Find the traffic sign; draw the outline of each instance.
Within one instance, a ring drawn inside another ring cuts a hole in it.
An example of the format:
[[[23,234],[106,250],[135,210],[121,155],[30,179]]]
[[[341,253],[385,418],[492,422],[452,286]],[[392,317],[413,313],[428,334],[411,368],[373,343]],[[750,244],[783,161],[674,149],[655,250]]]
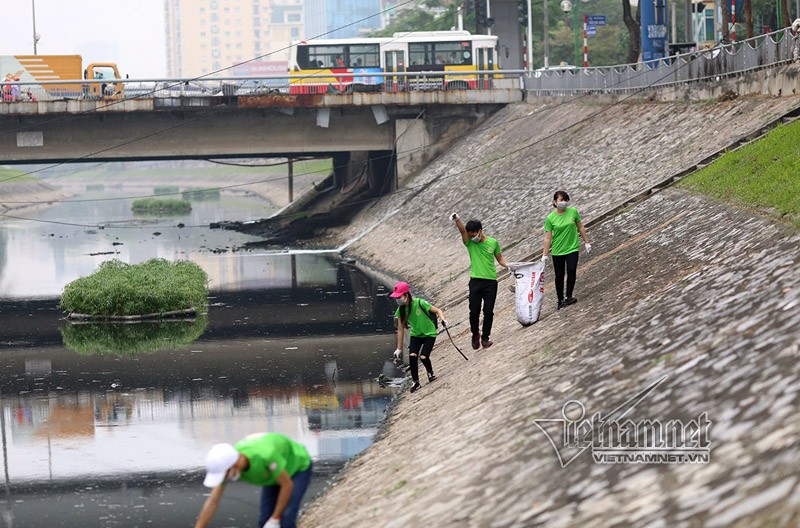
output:
[[[587,25],[598,26],[606,26],[606,15],[588,15],[587,18]]]
[[[587,36],[594,36],[597,34],[597,30],[596,26],[589,25],[588,24],[586,28]]]

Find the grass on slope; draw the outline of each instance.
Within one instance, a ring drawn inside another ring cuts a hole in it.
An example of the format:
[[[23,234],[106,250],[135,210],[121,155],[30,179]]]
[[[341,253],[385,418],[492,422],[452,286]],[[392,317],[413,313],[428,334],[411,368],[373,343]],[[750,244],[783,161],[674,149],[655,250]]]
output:
[[[38,181],[38,179],[31,175],[27,175],[24,171],[4,167],[0,166],[0,185],[5,184],[11,184],[25,182]]]
[[[777,220],[790,223],[796,228],[800,228],[800,121],[777,127],[762,138],[731,152],[725,154],[707,166],[684,179],[678,186],[714,197],[731,204],[753,210]]]

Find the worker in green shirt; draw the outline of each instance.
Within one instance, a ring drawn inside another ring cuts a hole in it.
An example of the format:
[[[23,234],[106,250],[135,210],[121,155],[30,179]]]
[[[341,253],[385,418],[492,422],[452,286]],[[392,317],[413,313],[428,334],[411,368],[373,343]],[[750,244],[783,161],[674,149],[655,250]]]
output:
[[[584,241],[587,254],[591,252],[591,245],[577,209],[569,206],[569,195],[564,191],[557,191],[554,195],[552,204],[555,210],[550,213],[546,218],[544,226],[545,235],[542,261],[546,263],[550,255],[552,255],[556,291],[558,299],[557,310],[572,304],[578,301],[573,295],[579,258],[580,236]],[[565,267],[566,269],[566,297],[564,290]]]
[[[493,312],[497,294],[497,276],[494,263],[495,258],[500,265],[510,269],[509,264],[502,255],[500,246],[496,239],[484,235],[481,222],[477,220],[470,220],[464,225],[457,213],[453,213],[450,217],[455,223],[460,232],[462,240],[468,252],[470,260],[469,300],[470,324],[472,335],[471,345],[475,351],[482,347],[487,349],[493,344],[490,338],[493,321]],[[479,330],[479,324],[481,305],[483,305],[483,321],[482,334]]]
[[[393,293],[389,296],[395,299],[398,305],[395,315],[397,319],[397,347],[394,354],[396,359],[400,359],[402,355],[403,334],[406,327],[410,327],[410,339],[409,350],[410,368],[412,376],[412,385],[410,389],[412,393],[420,388],[418,372],[418,360],[426,367],[428,382],[436,380],[430,357],[437,335],[436,325],[431,315],[435,314],[446,328],[448,323],[444,319],[444,313],[438,308],[432,305],[427,301],[418,297],[412,297],[409,284],[405,282],[399,282],[395,285]]]
[[[301,501],[308,487],[312,472],[311,458],[304,446],[279,433],[257,433],[248,436],[234,445],[224,443],[213,445],[206,457],[206,474],[204,485],[213,489],[204,504],[196,522],[195,528],[206,528],[216,512],[227,482],[241,480],[262,487],[260,513],[258,526],[265,528],[294,528]]]

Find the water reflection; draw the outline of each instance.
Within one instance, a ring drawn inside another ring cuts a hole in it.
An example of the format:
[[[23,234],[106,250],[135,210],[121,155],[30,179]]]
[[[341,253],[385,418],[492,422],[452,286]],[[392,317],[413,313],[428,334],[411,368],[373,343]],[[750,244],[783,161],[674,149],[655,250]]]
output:
[[[207,328],[208,320],[206,316],[201,316],[193,320],[167,320],[156,322],[114,323],[97,323],[69,322],[61,327],[64,347],[80,354],[110,354],[126,356],[134,356],[168,348],[172,349],[187,346],[199,338]]]
[[[251,432],[280,431],[305,444],[321,470],[337,467],[369,444],[397,387],[381,387],[376,380],[380,373],[398,375],[387,356],[394,347],[391,304],[385,287],[333,255],[217,255],[231,268],[253,270],[242,283],[233,281],[213,291],[207,321],[190,323],[183,332],[191,345],[170,341],[169,323],[157,326],[129,325],[73,325],[61,320],[56,298],[0,301],[0,324],[4,330],[0,350],[0,402],[6,494],[0,503],[7,526],[55,525],[132,526],[139,525],[182,526],[191,525],[203,500],[200,465],[209,446],[220,441],[234,442]],[[229,525],[251,525],[257,511],[257,490],[243,485],[234,488],[217,515]]]
[[[254,278],[264,270],[252,267],[255,263],[237,258],[232,250],[258,238],[227,231],[212,230],[207,227],[210,223],[228,219],[251,220],[266,216],[264,203],[254,199],[241,198],[218,201],[193,202],[191,213],[187,217],[142,219],[131,212],[132,199],[113,199],[131,195],[131,191],[112,190],[101,195],[86,195],[80,199],[97,197],[99,201],[64,203],[43,211],[22,213],[18,215],[35,221],[11,218],[0,221],[0,298],[44,298],[60,295],[63,286],[75,279],[91,274],[105,260],[116,259],[133,264],[156,258],[171,260],[186,259],[194,261],[208,273],[213,288],[221,288]]]

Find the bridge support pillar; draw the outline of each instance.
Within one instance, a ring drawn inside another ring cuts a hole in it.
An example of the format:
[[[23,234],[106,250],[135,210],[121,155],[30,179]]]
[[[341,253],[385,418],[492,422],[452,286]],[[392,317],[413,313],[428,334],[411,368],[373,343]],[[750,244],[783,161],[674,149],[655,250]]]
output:
[[[367,192],[371,196],[379,196],[395,189],[395,158],[391,151],[355,151],[335,154],[333,159],[334,171],[334,180],[333,184],[347,194]]]
[[[406,179],[422,167],[428,160],[427,146],[431,144],[431,139],[424,119],[397,119],[395,123],[395,137],[396,169],[398,186],[402,186]]]

